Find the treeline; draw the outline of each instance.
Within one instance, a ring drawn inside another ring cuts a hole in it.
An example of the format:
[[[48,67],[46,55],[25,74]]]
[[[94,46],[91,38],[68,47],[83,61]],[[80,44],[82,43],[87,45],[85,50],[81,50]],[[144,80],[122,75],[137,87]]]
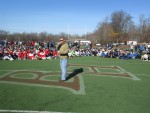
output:
[[[119,43],[125,42],[131,40],[136,41],[140,43],[147,42],[145,43],[150,43],[150,17],[148,18],[144,17],[144,15],[139,16],[139,22],[133,22],[132,17],[131,15],[123,11],[116,11],[112,13],[110,17],[105,17],[107,18],[103,21],[99,23],[97,28],[93,33],[88,36],[91,40],[94,39],[96,43],[102,43],[102,44],[118,42]]]
[[[38,34],[39,33],[29,33],[23,32],[25,33],[10,33],[6,31],[2,30],[0,30],[0,40],[15,41],[43,41],[41,42],[48,41],[52,41],[52,40],[57,42],[58,40],[59,42],[59,38],[62,36],[66,37],[66,41],[69,37],[69,39],[76,38],[82,38],[81,36],[75,35],[71,35],[67,36],[69,35],[64,33],[57,34],[53,34],[45,32],[42,32]]]
[[[94,43],[99,43],[103,44],[110,43],[121,43],[130,40],[138,41],[140,43],[145,42],[149,43],[150,41],[150,17],[147,18],[142,15],[139,17],[139,21],[135,23],[132,19],[134,18],[129,14],[123,11],[116,11],[112,13],[110,17],[106,17],[103,21],[99,23],[96,29],[93,33],[88,33],[84,35],[86,36],[73,35],[69,35],[65,33],[56,34],[46,33],[48,32],[34,33],[10,33],[6,31],[2,30],[0,30],[0,39],[3,40],[7,39],[7,40],[11,41],[15,40],[32,41],[48,41],[52,40],[54,41],[58,41],[60,36],[64,36],[68,39],[76,38],[77,39],[82,38],[86,39],[85,38],[93,42]]]

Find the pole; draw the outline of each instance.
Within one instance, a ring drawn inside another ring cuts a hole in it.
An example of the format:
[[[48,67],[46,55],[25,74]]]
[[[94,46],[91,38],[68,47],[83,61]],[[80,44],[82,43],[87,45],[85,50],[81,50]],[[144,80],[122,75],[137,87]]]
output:
[[[69,39],[69,23],[68,25],[68,41]]]
[[[86,38],[87,32],[87,24],[85,27],[85,41],[87,37]]]

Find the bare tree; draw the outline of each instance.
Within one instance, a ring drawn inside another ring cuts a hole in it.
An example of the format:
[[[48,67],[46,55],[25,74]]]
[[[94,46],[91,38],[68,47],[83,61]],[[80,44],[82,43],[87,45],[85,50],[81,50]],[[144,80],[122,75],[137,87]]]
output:
[[[109,23],[109,18],[108,17],[103,21],[105,22],[100,22],[102,23],[98,24],[98,27],[96,31],[95,30],[95,35],[96,33],[98,38],[97,39],[99,43],[104,44],[108,43],[117,42],[117,39],[118,33],[114,31],[110,22]]]
[[[112,13],[111,18],[111,24],[113,28],[114,32],[115,32],[119,34],[118,37],[118,41],[122,41],[124,37],[128,31],[130,25],[131,19],[132,17],[130,15],[123,11],[116,11]]]
[[[104,21],[99,23],[97,27],[97,31],[96,29],[95,34],[97,35],[97,39],[98,43],[105,44],[103,43],[107,43],[107,40],[109,36],[109,26],[108,17],[106,17]]]
[[[144,15],[141,15],[139,20],[140,22],[139,30],[140,42],[150,42],[150,37],[149,39],[150,35],[150,18],[145,18]]]
[[[127,37],[125,39],[126,41],[130,40],[139,41],[139,32],[138,27],[133,23],[135,22],[130,22],[130,24]]]

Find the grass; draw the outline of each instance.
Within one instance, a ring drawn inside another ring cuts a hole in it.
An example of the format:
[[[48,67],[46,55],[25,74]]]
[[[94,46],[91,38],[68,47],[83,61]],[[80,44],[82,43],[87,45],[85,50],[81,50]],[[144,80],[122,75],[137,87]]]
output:
[[[92,113],[150,113],[150,108],[149,110],[150,102],[150,73],[149,69],[150,65],[150,62],[143,62],[140,60],[127,60],[111,59],[96,57],[82,57],[78,58],[69,59],[69,64],[91,65],[96,66],[118,66],[127,71],[133,74],[141,80],[128,79],[123,77],[103,76],[99,76],[92,74],[84,74],[85,71],[89,70],[85,68],[83,73],[80,75],[83,77],[86,94],[74,94],[68,90],[60,88],[50,87],[43,87],[23,85],[10,83],[0,82],[0,109],[13,110],[25,110],[46,111],[69,112]],[[28,70],[47,71],[51,71],[56,72],[60,71],[59,59],[55,60],[39,60],[34,61],[30,60],[26,61],[0,61],[0,77],[7,72],[9,72],[12,70]],[[67,70],[71,71],[75,69],[75,67],[72,67]],[[33,76],[27,75],[22,75],[30,78]],[[107,70],[100,69],[100,71],[107,72]],[[108,73],[111,73],[111,70],[108,69]],[[112,70],[112,73],[117,71]],[[16,77],[20,77],[17,74]],[[50,79],[48,75],[47,79]],[[56,79],[54,76],[52,79]]]

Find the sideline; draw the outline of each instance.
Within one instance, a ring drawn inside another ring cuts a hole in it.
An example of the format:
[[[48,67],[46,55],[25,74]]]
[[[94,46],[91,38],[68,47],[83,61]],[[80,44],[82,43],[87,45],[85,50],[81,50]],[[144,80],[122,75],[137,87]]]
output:
[[[148,76],[150,77],[150,75],[148,74],[134,74],[137,75]]]
[[[53,112],[53,111],[50,112],[50,111],[30,111],[30,110],[2,110],[2,109],[0,109],[0,112],[3,112],[4,113],[4,112],[11,112],[11,113],[73,113],[73,112]],[[75,112],[74,113],[75,113]]]

